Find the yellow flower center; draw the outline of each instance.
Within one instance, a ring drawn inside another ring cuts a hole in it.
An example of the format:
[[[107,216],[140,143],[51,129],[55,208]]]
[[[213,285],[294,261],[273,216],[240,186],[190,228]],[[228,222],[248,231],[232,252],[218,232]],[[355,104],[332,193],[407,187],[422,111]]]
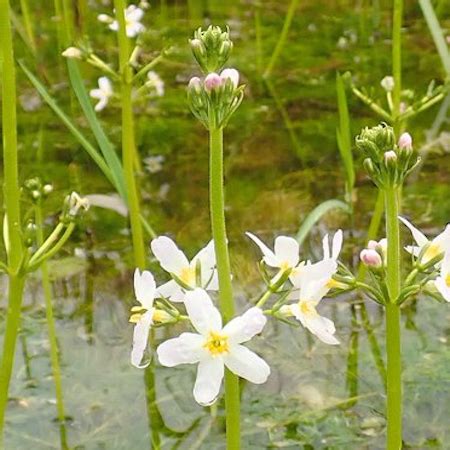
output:
[[[291,267],[290,263],[286,261],[282,261],[279,266],[282,271],[285,271],[291,268]]]
[[[210,331],[208,335],[207,339],[203,346],[205,348],[209,351],[212,356],[216,356],[220,355],[224,353],[228,353],[229,349],[228,341],[228,337],[219,333],[212,331]]]
[[[131,312],[133,313],[130,317],[129,322],[134,323],[135,323],[139,322],[143,314],[147,311],[144,307],[140,306],[135,306],[131,308]]]
[[[326,287],[330,289],[332,288],[336,288],[341,286],[341,284],[332,278],[330,278],[330,279],[327,283]]]
[[[437,244],[430,244],[426,251],[425,252],[423,258],[426,261],[428,261],[432,259],[441,253],[441,247]]]
[[[312,302],[303,300],[300,300],[298,304],[299,308],[303,315],[307,316],[308,317],[314,317],[318,315],[315,306]]]
[[[445,279],[445,282],[448,287],[450,287],[450,274],[448,274]]]
[[[193,267],[186,267],[181,270],[181,271],[179,276],[180,280],[189,286],[195,286],[196,284],[196,275],[195,268]]]

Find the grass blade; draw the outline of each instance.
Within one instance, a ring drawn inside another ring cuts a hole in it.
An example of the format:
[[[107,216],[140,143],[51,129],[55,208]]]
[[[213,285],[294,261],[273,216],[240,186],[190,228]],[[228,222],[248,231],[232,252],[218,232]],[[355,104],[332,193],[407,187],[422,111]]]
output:
[[[78,141],[91,157],[114,187],[118,190],[118,187],[110,169],[100,153],[98,151],[85,137],[72,121],[58,105],[54,98],[50,94],[45,87],[33,74],[25,65],[23,62],[18,62],[21,68],[44,100],[58,116]]]
[[[355,175],[351,139],[350,122],[345,85],[341,75],[337,72],[336,79],[336,86],[339,117],[339,127],[336,131],[338,146],[344,167],[345,171],[346,181],[347,200],[350,204],[352,197],[352,193],[355,181]]]
[[[430,0],[418,0],[434,42],[439,54],[444,68],[447,75],[450,76],[450,55],[443,31],[440,26],[431,2]]]
[[[336,209],[340,209],[350,214],[350,208],[348,204],[340,200],[335,199],[331,199],[324,202],[319,205],[314,209],[310,212],[303,222],[298,231],[296,237],[296,239],[301,245],[315,224],[327,213],[331,210]]]

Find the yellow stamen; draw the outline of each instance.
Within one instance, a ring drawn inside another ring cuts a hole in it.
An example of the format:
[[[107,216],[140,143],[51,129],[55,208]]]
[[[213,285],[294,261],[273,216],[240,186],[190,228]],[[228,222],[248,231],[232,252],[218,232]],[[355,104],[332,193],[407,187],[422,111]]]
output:
[[[448,274],[445,279],[445,282],[448,287],[450,287],[450,274]]]
[[[137,314],[132,314],[129,320],[130,323],[135,323],[139,322],[142,316],[142,313],[135,313]]]
[[[196,284],[196,275],[195,268],[193,267],[186,267],[182,269],[180,274],[179,275],[180,280],[189,286],[195,286]]]
[[[432,259],[441,253],[441,247],[437,244],[430,244],[430,245],[425,252],[423,258],[426,261],[428,261]]]
[[[229,349],[228,342],[228,337],[213,331],[210,331],[207,339],[203,346],[205,348],[209,351],[212,356],[217,356],[224,353],[228,353]]]
[[[170,314],[163,310],[154,310],[153,314],[152,319],[154,322],[166,322],[173,318],[172,317]]]
[[[306,316],[311,318],[317,316],[318,314],[316,310],[315,306],[312,302],[303,300],[300,300],[298,304],[300,311]]]
[[[145,310],[146,309],[142,306],[134,306],[131,308],[131,312],[141,312]]]

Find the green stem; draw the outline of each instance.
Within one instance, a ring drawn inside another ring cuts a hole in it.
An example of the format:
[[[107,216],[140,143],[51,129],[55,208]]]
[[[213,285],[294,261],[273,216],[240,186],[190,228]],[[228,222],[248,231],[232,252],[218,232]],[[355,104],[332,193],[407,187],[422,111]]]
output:
[[[291,0],[285,19],[282,30],[274,50],[271,56],[263,75],[264,78],[269,78],[278,59],[285,44],[294,15],[299,2],[299,0]]]
[[[20,0],[20,5],[23,19],[24,25],[33,54],[34,56],[36,53],[36,42],[34,34],[30,12],[27,0]]]
[[[393,16],[392,39],[392,69],[394,81],[393,98],[393,112],[392,112],[394,124],[394,130],[397,136],[399,134],[401,126],[401,120],[399,120],[400,114],[401,92],[402,88],[401,67],[401,32],[403,9],[403,0],[394,0],[393,7]]]
[[[398,215],[398,188],[389,187],[385,189],[386,221],[388,248],[387,253],[387,275],[386,279],[389,296],[389,301],[386,305],[386,337],[387,359],[387,450],[399,450],[402,446],[402,399],[401,376],[401,351],[400,328],[400,307],[395,303],[400,292],[400,245]]]
[[[59,361],[59,352],[56,331],[52,302],[52,293],[51,284],[49,276],[47,264],[44,260],[40,266],[42,278],[42,283],[45,302],[46,316],[50,346],[50,356],[55,388],[57,412],[60,428],[61,446],[67,449],[67,442],[65,430],[65,416],[61,375],[61,371]],[[40,202],[35,209],[35,221],[37,229],[37,242],[40,246],[44,243],[43,226],[43,216]]]
[[[29,262],[30,264],[34,263],[34,261],[38,259],[48,251],[57,240],[60,234],[64,228],[64,225],[61,221],[55,228],[46,240],[40,246],[36,252],[34,253]]]
[[[229,321],[234,315],[234,304],[231,279],[231,273],[226,233],[224,207],[223,168],[223,128],[216,128],[210,123],[209,137],[210,153],[210,207],[212,231],[214,242],[219,283],[219,295],[220,307],[225,323]],[[240,450],[240,406],[239,383],[238,377],[226,369],[225,376],[226,433],[228,450]]]
[[[13,365],[17,338],[20,321],[21,306],[25,279],[20,270],[22,264],[24,252],[21,233],[20,195],[18,175],[16,97],[16,80],[10,16],[10,5],[8,0],[0,0],[0,40],[2,99],[2,116],[4,187],[3,186],[4,206],[7,215],[8,233],[8,267],[9,271],[8,300],[8,305],[0,371],[0,448],[3,448],[3,434],[5,411],[7,404],[9,387]]]
[[[118,36],[119,52],[119,60],[121,79],[122,124],[122,154],[125,180],[127,188],[128,202],[135,266],[143,270],[146,262],[144,240],[142,226],[140,218],[140,208],[139,199],[134,171],[134,162],[137,152],[135,143],[134,124],[134,120],[132,106],[132,75],[131,68],[129,64],[130,48],[128,38],[126,34],[126,27],[124,13],[126,5],[124,0],[115,0],[114,4],[116,11],[116,19],[119,24]]]

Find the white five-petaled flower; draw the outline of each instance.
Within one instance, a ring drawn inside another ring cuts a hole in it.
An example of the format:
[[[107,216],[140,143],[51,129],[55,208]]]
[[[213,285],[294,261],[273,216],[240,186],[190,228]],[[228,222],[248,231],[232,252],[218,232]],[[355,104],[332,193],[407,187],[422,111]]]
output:
[[[299,254],[299,250],[300,248],[298,243],[294,238],[285,236],[279,236],[275,239],[274,246],[274,252],[269,248],[256,236],[249,232],[245,234],[257,244],[263,254],[263,260],[265,264],[271,267],[280,269],[282,271],[291,270],[297,267],[300,261]]]
[[[164,82],[158,74],[154,71],[149,71],[147,74],[147,80],[145,84],[150,90],[151,94],[149,95],[153,96],[162,97],[164,94]]]
[[[450,225],[447,225],[443,232],[430,241],[424,234],[403,217],[399,217],[400,221],[406,225],[410,230],[418,246],[407,246],[405,250],[417,257],[425,246],[428,246],[422,257],[421,262],[425,264],[437,256],[442,253],[446,253],[450,251]]]
[[[216,261],[213,241],[210,241],[207,246],[200,250],[190,262],[184,254],[171,239],[165,236],[161,236],[151,241],[151,249],[163,269],[173,275],[185,285],[192,289],[197,288],[201,288],[214,291],[218,291],[218,283],[217,272],[215,268]],[[174,279],[164,284],[157,289],[157,295],[167,298],[174,302],[183,302],[187,291]]]
[[[113,96],[113,91],[111,82],[108,77],[104,76],[98,79],[99,88],[94,89],[90,90],[90,95],[91,97],[99,100],[95,107],[95,111],[100,111],[104,109],[108,103],[109,99]]]
[[[225,366],[233,373],[255,384],[261,384],[266,381],[270,373],[270,368],[265,361],[242,344],[261,332],[266,322],[266,318],[259,308],[254,307],[222,326],[222,317],[206,292],[200,288],[187,292],[185,299],[186,309],[192,324],[198,333],[183,332],[179,337],[164,341],[157,349],[157,354],[161,364],[168,367],[172,367],[182,364],[193,364],[198,363],[197,377],[193,391],[194,398],[200,405],[207,406],[212,404],[218,397],[224,373]]]
[[[145,28],[141,21],[145,12],[140,8],[134,5],[129,5],[125,11],[125,19],[126,33],[127,37],[132,38],[145,31]],[[107,23],[110,29],[117,32],[119,28],[117,20],[105,14],[101,14],[97,17],[100,22]]]
[[[446,250],[440,269],[440,274],[434,282],[435,286],[442,296],[447,302],[450,302],[450,251]]]
[[[308,264],[303,267],[301,281],[299,288],[294,294],[298,300],[296,303],[285,305],[280,310],[283,314],[292,315],[306,328],[326,344],[336,345],[340,342],[334,337],[335,331],[334,323],[329,319],[319,315],[316,308],[320,301],[332,287],[332,275],[337,271],[337,263],[332,257],[321,261],[315,264]]]
[[[134,287],[136,299],[142,306],[136,306],[131,309],[133,313],[130,318],[130,322],[135,323],[133,338],[133,345],[131,355],[131,362],[135,367],[144,368],[148,366],[149,362],[142,365],[141,363],[147,344],[150,327],[153,325],[153,317],[155,310],[153,306],[156,290],[156,284],[153,276],[148,270],[141,273],[137,268],[134,274]]]

